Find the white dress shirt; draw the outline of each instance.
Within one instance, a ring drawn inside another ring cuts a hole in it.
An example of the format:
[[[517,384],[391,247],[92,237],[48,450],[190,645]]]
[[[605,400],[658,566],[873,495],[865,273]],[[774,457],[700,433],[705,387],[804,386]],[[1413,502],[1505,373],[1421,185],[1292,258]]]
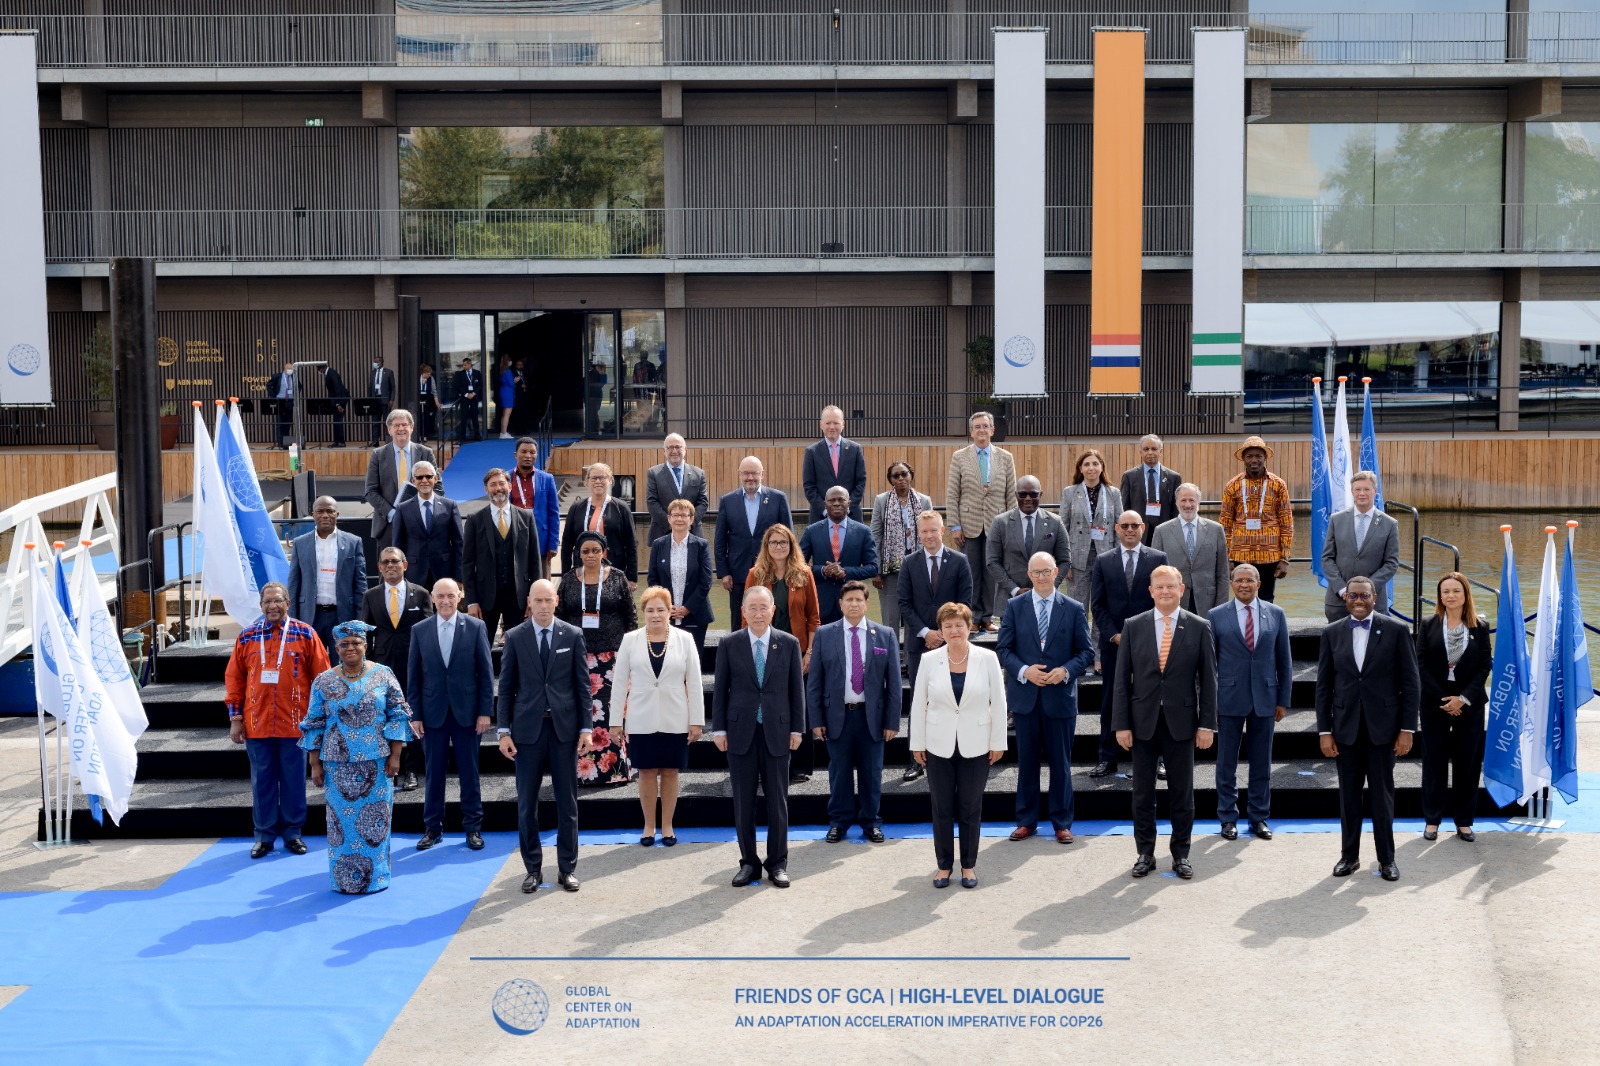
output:
[[[1173,637],[1175,641],[1180,611],[1174,610],[1171,615],[1162,615],[1158,609],[1153,612],[1154,628],[1158,650],[1169,619],[1171,623]]]
[[[314,537],[317,571],[316,600],[317,605],[337,604],[337,530],[324,537],[319,534]]]

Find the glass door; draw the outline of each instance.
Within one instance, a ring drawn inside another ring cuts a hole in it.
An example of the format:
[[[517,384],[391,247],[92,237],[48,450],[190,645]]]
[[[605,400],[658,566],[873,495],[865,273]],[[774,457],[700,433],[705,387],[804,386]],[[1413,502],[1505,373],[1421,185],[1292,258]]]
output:
[[[618,344],[618,314],[614,312],[588,312],[584,314],[583,343],[583,362],[585,374],[585,437],[617,437],[621,399],[619,395],[616,359]]]

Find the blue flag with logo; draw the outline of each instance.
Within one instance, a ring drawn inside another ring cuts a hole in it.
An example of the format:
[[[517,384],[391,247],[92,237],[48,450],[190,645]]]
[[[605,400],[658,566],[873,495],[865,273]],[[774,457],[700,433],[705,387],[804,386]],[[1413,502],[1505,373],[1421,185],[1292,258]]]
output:
[[[1359,464],[1358,469],[1371,471],[1376,477],[1375,508],[1381,512],[1384,508],[1384,497],[1381,472],[1378,459],[1371,399],[1369,386],[1364,382],[1363,413],[1359,452]],[[1393,581],[1386,584],[1385,600],[1389,603],[1394,603]]]
[[[1553,787],[1571,804],[1578,799],[1577,752],[1577,712],[1594,696],[1593,683],[1574,568],[1572,544],[1569,538],[1565,552],[1556,640],[1556,654],[1552,660],[1551,693],[1551,722],[1546,742]]]
[[[1313,383],[1312,437],[1310,482],[1311,486],[1311,569],[1321,586],[1327,587],[1328,583],[1322,564],[1322,553],[1331,512],[1332,492],[1328,463],[1327,440],[1324,421],[1320,383]]]
[[[1523,749],[1524,723],[1530,692],[1529,659],[1516,566],[1510,538],[1506,535],[1494,645],[1493,668],[1490,680],[1483,774],[1488,792],[1498,806],[1507,807],[1523,797]]]
[[[258,590],[268,582],[287,582],[289,570],[287,558],[265,506],[252,466],[242,452],[240,442],[226,419],[219,419],[216,443],[216,461],[241,540],[241,545],[249,562]]]

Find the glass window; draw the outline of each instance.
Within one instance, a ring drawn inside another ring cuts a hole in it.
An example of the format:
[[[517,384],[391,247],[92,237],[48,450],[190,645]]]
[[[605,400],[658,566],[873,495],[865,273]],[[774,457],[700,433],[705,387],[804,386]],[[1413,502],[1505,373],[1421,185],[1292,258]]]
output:
[[[666,431],[666,355],[664,310],[623,310],[621,314],[621,378],[623,385],[622,431],[624,435],[662,436]]]
[[[1524,249],[1531,251],[1584,251],[1600,248],[1600,123],[1544,122],[1526,124],[1525,190],[1523,211]]]
[[[1521,416],[1526,427],[1539,423],[1593,423],[1600,415],[1600,302],[1542,301],[1522,304],[1522,345],[1520,370]]]
[[[1326,0],[1250,0],[1250,63],[1384,63],[1493,62],[1505,58],[1506,20],[1505,0],[1354,0],[1331,4]]]
[[[616,436],[619,400],[617,384],[614,335],[616,331],[615,313],[589,313],[584,316],[583,350],[585,377],[585,432],[587,436]]]

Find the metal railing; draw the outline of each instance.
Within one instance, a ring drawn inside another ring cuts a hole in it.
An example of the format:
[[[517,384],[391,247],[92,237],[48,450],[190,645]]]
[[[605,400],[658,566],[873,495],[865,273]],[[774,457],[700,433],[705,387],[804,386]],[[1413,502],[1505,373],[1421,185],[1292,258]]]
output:
[[[993,63],[992,29],[997,26],[1046,26],[1048,61],[1055,64],[1090,64],[1093,26],[1141,26],[1148,29],[1147,63],[1183,65],[1192,61],[1192,28],[1241,25],[1249,29],[1247,59],[1251,64],[1309,65],[1542,62],[1587,63],[1600,61],[1600,12],[1342,12],[1242,14],[1060,10],[1028,12],[842,12],[762,13],[737,10],[706,14],[664,13],[643,4],[637,11],[494,14],[440,14],[412,11],[372,14],[3,15],[0,28],[38,30],[41,64],[48,67],[171,67],[460,66],[528,68],[706,66],[879,66],[985,65]]]

